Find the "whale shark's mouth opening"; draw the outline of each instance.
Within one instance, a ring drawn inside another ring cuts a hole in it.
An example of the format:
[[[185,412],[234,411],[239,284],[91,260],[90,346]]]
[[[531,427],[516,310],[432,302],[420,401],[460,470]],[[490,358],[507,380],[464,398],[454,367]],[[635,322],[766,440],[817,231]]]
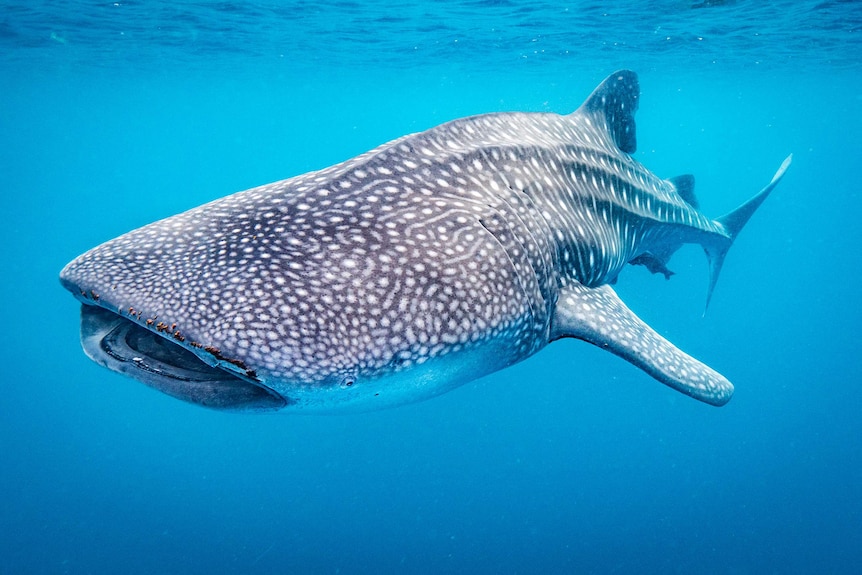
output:
[[[214,409],[231,410],[276,410],[286,406],[286,401],[279,394],[259,383],[206,363],[191,351],[157,333],[143,327],[128,319],[99,306],[84,304],[81,310],[81,342],[85,352],[92,360],[114,371],[134,378],[173,397]]]

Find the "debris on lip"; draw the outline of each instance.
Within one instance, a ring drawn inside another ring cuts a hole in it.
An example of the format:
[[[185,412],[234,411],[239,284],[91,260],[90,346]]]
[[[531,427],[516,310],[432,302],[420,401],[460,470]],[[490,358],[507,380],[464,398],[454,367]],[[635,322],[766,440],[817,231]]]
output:
[[[243,371],[246,376],[253,379],[257,379],[257,375],[255,370],[249,368],[242,360],[229,358],[224,356],[219,348],[211,345],[205,345],[196,341],[189,341],[186,345],[193,348],[201,349],[213,356],[216,360],[230,364]],[[159,333],[171,337],[179,343],[186,343],[186,337],[177,328],[178,323],[174,322],[169,324],[163,321],[157,321],[159,316],[154,316],[143,321],[147,327],[152,328]],[[130,318],[140,321],[143,315],[143,311],[136,310],[133,306],[128,306],[128,314]],[[90,292],[94,300],[98,300],[99,296],[94,292]],[[86,297],[88,295],[82,291],[82,295]]]
[[[101,295],[92,290],[86,291],[79,288],[80,294],[83,299],[91,299],[94,301],[99,301]]]
[[[205,346],[203,349],[217,359],[217,360],[229,363],[244,371],[247,377],[256,379],[256,372],[248,367],[242,360],[228,358],[222,355],[220,350],[216,347],[212,346]]]

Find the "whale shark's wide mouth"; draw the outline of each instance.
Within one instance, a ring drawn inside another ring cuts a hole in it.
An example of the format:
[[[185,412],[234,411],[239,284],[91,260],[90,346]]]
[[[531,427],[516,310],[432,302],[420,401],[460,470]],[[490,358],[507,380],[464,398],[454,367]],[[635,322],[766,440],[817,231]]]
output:
[[[81,310],[81,342],[85,352],[92,360],[114,371],[134,378],[173,397],[215,409],[240,411],[249,410],[276,410],[286,406],[286,401],[279,394],[259,383],[206,363],[191,351],[153,331],[145,328],[128,319],[97,305],[83,304]]]

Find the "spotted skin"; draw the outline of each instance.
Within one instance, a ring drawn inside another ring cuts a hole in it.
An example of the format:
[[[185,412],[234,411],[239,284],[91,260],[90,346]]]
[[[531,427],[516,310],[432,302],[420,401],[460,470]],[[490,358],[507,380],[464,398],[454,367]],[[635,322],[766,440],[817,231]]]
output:
[[[712,256],[715,275],[737,230],[702,215],[671,181],[659,179],[630,156],[636,147],[634,116],[639,96],[636,74],[621,70],[604,81],[578,111],[568,115],[507,113],[472,116],[394,141],[341,164],[232,195],[128,233],[82,254],[61,272],[61,283],[82,301],[82,341],[90,358],[182,399],[222,409],[297,409],[327,411],[395,405],[428,397],[525,359],[558,337],[576,337],[607,347],[671,386],[712,404],[727,402],[733,387],[720,375],[676,349],[633,315],[608,287],[627,263],[653,257],[664,263],[681,243],[700,242]]]

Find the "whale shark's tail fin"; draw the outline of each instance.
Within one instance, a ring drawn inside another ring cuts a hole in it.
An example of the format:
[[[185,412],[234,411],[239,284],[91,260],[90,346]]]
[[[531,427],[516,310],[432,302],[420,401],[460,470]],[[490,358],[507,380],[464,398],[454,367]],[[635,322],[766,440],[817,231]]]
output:
[[[781,179],[792,161],[792,153],[783,162],[768,185],[752,198],[734,210],[715,220],[725,229],[728,239],[727,241],[705,244],[704,248],[710,265],[710,276],[705,309],[709,306],[710,300],[726,255],[733,242],[752,215],[768,196]]]

